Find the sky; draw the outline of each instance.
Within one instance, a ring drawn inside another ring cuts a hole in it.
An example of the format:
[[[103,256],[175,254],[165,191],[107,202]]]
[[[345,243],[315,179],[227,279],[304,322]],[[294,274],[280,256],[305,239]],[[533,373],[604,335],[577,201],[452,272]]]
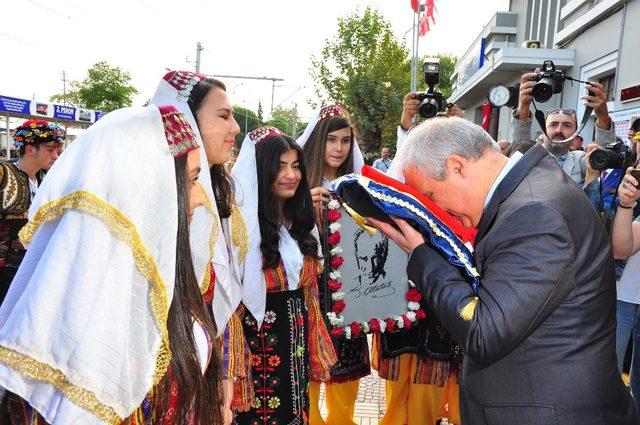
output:
[[[83,80],[93,63],[103,60],[130,73],[133,85],[141,92],[134,98],[134,105],[140,105],[152,96],[159,80],[167,69],[193,69],[197,42],[202,42],[201,72],[214,75],[264,76],[284,79],[275,86],[274,106],[292,107],[295,103],[304,122],[314,112],[307,103],[314,98],[314,83],[309,74],[312,54],[318,56],[326,39],[334,37],[337,31],[337,19],[370,6],[376,7],[391,24],[396,35],[410,46],[412,11],[409,0],[271,0],[267,1],[143,0],[3,0],[3,18],[0,29],[0,95],[47,101],[52,95],[63,92],[62,72],[66,72],[67,80]],[[462,55],[495,13],[508,9],[508,0],[436,0],[438,12],[436,25],[420,42],[419,55],[442,53]],[[231,102],[256,111],[260,100],[267,118],[271,107],[272,82],[222,78],[227,85]]]

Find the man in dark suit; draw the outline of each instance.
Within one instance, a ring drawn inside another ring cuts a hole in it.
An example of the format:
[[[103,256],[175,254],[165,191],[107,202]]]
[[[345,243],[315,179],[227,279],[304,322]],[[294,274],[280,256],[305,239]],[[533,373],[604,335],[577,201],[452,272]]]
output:
[[[414,129],[400,148],[396,160],[408,184],[423,193],[468,227],[477,227],[475,259],[482,283],[476,295],[459,272],[425,242],[421,234],[404,221],[396,220],[397,227],[373,220],[374,224],[411,254],[408,269],[409,278],[418,285],[430,307],[464,349],[465,354],[460,384],[460,401],[463,425],[639,424],[640,420],[618,372],[615,352],[616,298],[613,261],[609,241],[597,215],[584,194],[559,167],[543,146],[536,146],[526,153],[507,158],[494,148],[490,136],[475,124],[458,118],[435,119],[425,122]]]

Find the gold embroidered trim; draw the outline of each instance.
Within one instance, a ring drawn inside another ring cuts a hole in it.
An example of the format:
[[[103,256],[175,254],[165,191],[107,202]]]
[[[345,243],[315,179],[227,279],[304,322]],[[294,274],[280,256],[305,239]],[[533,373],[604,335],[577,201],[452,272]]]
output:
[[[240,264],[244,259],[248,250],[248,238],[246,224],[240,211],[234,201],[231,213],[231,227],[232,239],[235,246],[239,248],[238,261]]]
[[[207,193],[201,183],[198,180],[197,184],[200,185],[200,188],[205,199],[205,207],[212,216],[213,221],[210,233],[209,246],[209,258],[202,281],[200,285],[200,290],[202,294],[205,294],[208,290],[211,284],[211,260],[213,257],[215,248],[215,244],[219,234],[219,217],[217,211]]]
[[[133,223],[122,213],[90,192],[78,191],[47,203],[40,207],[33,220],[26,224],[19,233],[20,240],[27,244],[31,242],[37,230],[42,224],[60,218],[67,210],[75,210],[92,215],[102,220],[113,234],[126,244],[131,249],[138,272],[149,282],[151,291],[150,301],[156,324],[162,339],[157,357],[153,380],[154,387],[165,374],[172,356],[169,346],[167,325],[168,311],[168,301],[166,295],[166,285],[159,273],[154,259],[142,242]]]
[[[12,368],[30,378],[48,382],[63,393],[66,397],[73,401],[75,404],[93,414],[102,421],[112,424],[118,424],[122,422],[124,418],[120,418],[114,409],[101,403],[93,392],[87,390],[72,384],[61,371],[57,370],[46,364],[37,361],[30,357],[5,347],[0,347],[0,360]]]

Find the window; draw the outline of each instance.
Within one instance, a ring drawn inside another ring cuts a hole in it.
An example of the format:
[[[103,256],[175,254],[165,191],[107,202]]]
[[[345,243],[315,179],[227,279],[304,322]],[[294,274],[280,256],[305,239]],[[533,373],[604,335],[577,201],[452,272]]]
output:
[[[605,90],[607,94],[607,101],[613,101],[615,96],[615,73],[608,75],[600,78],[599,81],[604,87]]]

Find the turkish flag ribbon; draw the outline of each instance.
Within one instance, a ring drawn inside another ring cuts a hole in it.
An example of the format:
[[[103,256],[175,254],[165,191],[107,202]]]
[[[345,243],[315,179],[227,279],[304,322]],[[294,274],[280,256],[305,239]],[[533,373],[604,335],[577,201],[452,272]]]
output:
[[[443,223],[454,233],[458,236],[463,243],[470,243],[473,247],[475,244],[475,237],[477,229],[464,227],[461,223],[453,218],[449,213],[437,206],[434,202],[412,187],[400,182],[369,166],[364,166],[361,171],[362,176],[366,177],[376,182],[402,192],[409,194],[419,202]]]

